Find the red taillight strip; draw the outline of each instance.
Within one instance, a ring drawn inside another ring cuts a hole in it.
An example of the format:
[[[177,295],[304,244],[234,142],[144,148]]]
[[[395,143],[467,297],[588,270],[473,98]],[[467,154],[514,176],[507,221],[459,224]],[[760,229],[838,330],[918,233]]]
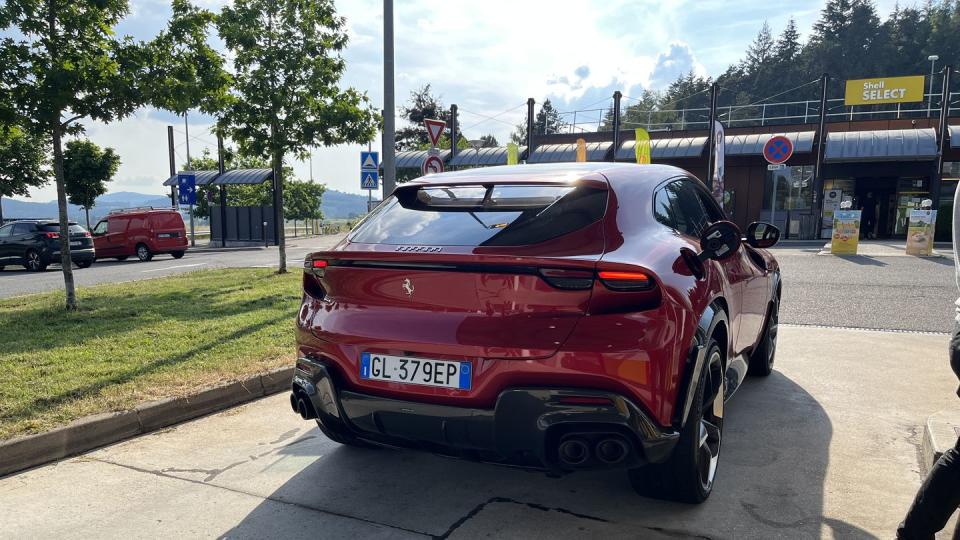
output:
[[[654,282],[650,276],[643,272],[613,271],[599,271],[598,276],[603,284],[609,289],[626,291],[635,290],[648,290],[653,288]]]
[[[326,260],[318,259],[312,261],[312,268],[325,268],[328,266],[328,262]]]

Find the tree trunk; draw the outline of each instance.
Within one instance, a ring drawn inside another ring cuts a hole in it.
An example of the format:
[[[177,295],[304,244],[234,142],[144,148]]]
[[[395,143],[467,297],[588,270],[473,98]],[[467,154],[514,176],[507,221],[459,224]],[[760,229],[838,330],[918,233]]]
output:
[[[86,207],[84,209],[85,211],[86,227],[89,232],[90,228],[89,209],[90,208]]]
[[[70,250],[70,241],[69,226],[63,169],[62,135],[60,126],[57,122],[52,130],[53,152],[53,166],[57,191],[60,231],[60,241],[61,261],[66,297],[66,310],[73,310],[77,308]],[[59,120],[59,114],[55,117]]]
[[[3,223],[3,219],[2,202],[2,195],[0,195],[0,225],[4,224]]]
[[[276,222],[275,226],[277,231],[279,258],[278,274],[283,274],[287,272],[285,248],[285,234],[283,204],[282,163],[282,156],[281,152],[275,150],[273,157],[274,181],[274,199]]]

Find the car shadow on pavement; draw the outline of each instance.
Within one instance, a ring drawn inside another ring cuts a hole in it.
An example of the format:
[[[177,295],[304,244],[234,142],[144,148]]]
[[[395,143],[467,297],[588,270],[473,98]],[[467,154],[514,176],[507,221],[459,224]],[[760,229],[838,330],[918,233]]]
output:
[[[279,537],[290,531],[309,530],[309,523],[345,519],[358,526],[384,526],[395,535],[418,533],[437,538],[491,536],[562,538],[568,537],[723,538],[821,537],[831,531],[835,538],[864,539],[875,537],[862,529],[840,519],[824,516],[824,490],[833,428],[826,412],[810,394],[778,371],[766,379],[749,379],[727,405],[723,449],[714,493],[705,504],[694,506],[643,498],[633,493],[624,471],[582,472],[552,479],[541,473],[461,461],[411,451],[354,448],[337,445],[313,429],[280,449],[273,461],[247,482],[277,486],[264,501],[223,537],[231,538]],[[342,537],[347,531],[327,530],[325,536]],[[287,409],[276,414],[292,414]]]
[[[869,256],[861,255],[832,255],[841,260],[847,261],[864,266],[875,266],[884,267],[888,264]]]

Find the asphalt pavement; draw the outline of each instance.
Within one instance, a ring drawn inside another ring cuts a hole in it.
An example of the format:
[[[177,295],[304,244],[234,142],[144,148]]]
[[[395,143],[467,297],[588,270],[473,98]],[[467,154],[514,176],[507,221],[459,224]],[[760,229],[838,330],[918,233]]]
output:
[[[827,538],[846,539],[891,538],[922,479],[919,452],[924,419],[933,412],[956,404],[955,383],[945,358],[947,336],[936,335],[782,326],[775,373],[766,379],[749,378],[725,408],[724,439],[714,493],[706,503],[695,507],[636,496],[622,471],[584,472],[553,479],[539,473],[447,459],[419,452],[343,447],[325,438],[314,425],[291,412],[287,395],[278,395],[60,462],[0,479],[0,538],[512,538],[562,540],[567,538],[722,539]]]
[[[207,249],[188,250],[183,258],[177,259],[165,254],[157,255],[149,262],[141,262],[133,256],[122,262],[111,259],[99,260],[87,269],[74,268],[74,278],[78,287],[155,278],[206,269],[237,267],[278,267],[278,248],[249,247],[245,248],[229,248],[225,250]],[[22,267],[9,266],[0,272],[0,298],[63,289],[63,277],[58,264],[41,273],[28,272]],[[310,252],[331,247],[341,240],[346,234],[339,234],[302,238],[287,238],[287,265],[294,268],[302,266],[303,258]]]

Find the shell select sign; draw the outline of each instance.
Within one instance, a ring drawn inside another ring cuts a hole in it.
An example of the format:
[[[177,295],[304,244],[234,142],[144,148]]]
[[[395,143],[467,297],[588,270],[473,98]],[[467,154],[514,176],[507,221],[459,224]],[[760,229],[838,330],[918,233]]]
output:
[[[850,80],[846,82],[845,101],[845,106],[916,102],[922,102],[924,98],[924,88],[925,76],[916,76],[896,77]]]

